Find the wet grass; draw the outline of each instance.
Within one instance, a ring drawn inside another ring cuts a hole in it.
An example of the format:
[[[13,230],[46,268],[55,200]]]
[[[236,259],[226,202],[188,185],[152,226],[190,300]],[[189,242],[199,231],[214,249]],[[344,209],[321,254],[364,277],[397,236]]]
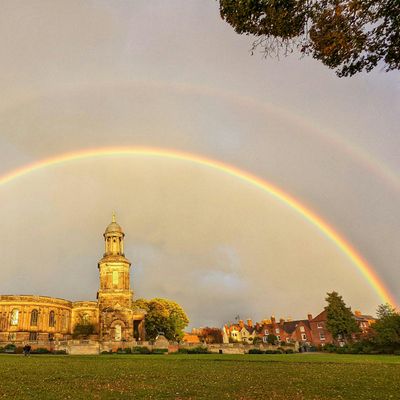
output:
[[[399,385],[400,379],[400,356],[375,356],[308,354],[288,355],[116,355],[94,356],[49,356],[41,355],[26,357],[15,355],[0,355],[0,398],[11,399],[211,399],[296,399],[400,399]]]

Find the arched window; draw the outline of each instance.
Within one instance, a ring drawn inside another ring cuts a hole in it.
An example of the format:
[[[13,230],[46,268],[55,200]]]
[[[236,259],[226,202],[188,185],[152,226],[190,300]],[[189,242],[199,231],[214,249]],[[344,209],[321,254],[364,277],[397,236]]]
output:
[[[19,310],[17,309],[13,309],[11,313],[10,323],[12,326],[16,326],[18,325],[19,317]]]
[[[54,311],[50,311],[49,316],[49,327],[54,327],[55,325],[55,315]]]
[[[38,310],[34,309],[34,311],[33,309],[31,313],[30,324],[32,326],[37,326],[38,320]]]

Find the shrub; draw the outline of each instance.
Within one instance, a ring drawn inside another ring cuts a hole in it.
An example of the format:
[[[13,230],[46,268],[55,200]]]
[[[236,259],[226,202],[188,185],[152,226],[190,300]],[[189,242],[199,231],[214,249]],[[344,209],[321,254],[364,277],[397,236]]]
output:
[[[54,350],[53,353],[55,355],[65,355],[67,354],[66,350]]]
[[[282,354],[284,353],[283,349],[279,349],[275,350],[265,350],[265,354]]]
[[[16,346],[15,353],[16,354],[23,354],[23,348],[22,346],[18,346],[17,348]]]
[[[16,346],[13,344],[7,344],[4,348],[3,352],[6,353],[15,353],[16,350]]]
[[[209,354],[207,347],[199,346],[197,347],[193,347],[195,348],[188,349],[188,354]]]
[[[180,348],[177,353],[184,354],[209,354],[207,347],[199,346],[191,348]]]
[[[287,354],[293,354],[294,353],[293,349],[286,349],[285,352]]]
[[[136,346],[132,348],[132,354],[151,354],[151,352],[149,348],[141,346]]]
[[[32,351],[30,352],[33,354],[47,354],[52,353],[46,348],[38,348]]]
[[[286,350],[281,347],[278,347],[277,351],[276,349],[277,353],[274,354],[283,354],[285,351]]]
[[[326,352],[333,353],[337,351],[337,346],[333,344],[327,344],[324,346],[322,346],[318,349],[321,351]]]
[[[164,348],[158,348],[160,349],[155,348],[157,349],[153,349],[152,354],[163,354],[168,353],[168,349]]]
[[[118,354],[132,354],[132,349],[130,348],[118,348],[116,352]]]
[[[265,354],[265,352],[259,349],[250,349],[248,352],[248,354]]]

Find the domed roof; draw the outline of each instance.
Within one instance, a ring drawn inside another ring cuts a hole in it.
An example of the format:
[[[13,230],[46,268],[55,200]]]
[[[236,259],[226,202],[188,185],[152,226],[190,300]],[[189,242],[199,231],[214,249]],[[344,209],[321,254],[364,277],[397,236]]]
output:
[[[113,213],[112,220],[112,221],[107,227],[105,231],[105,234],[110,233],[118,232],[119,233],[123,233],[121,226],[117,223],[115,217],[115,213]]]

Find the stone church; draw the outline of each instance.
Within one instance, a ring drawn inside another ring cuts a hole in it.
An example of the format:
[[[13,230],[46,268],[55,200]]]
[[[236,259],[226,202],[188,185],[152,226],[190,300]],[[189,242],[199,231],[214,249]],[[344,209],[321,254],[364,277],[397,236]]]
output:
[[[130,286],[130,275],[131,263],[124,255],[124,232],[113,216],[112,221],[107,227],[103,235],[105,242],[105,253],[98,263],[100,283],[96,301],[70,301],[62,299],[43,296],[25,295],[0,295],[0,345],[7,343],[21,344],[28,342],[43,344],[70,340],[77,325],[92,325],[94,330],[89,339],[103,343],[109,342],[113,343],[141,341],[145,340],[144,320],[146,311],[133,308],[133,292]]]

